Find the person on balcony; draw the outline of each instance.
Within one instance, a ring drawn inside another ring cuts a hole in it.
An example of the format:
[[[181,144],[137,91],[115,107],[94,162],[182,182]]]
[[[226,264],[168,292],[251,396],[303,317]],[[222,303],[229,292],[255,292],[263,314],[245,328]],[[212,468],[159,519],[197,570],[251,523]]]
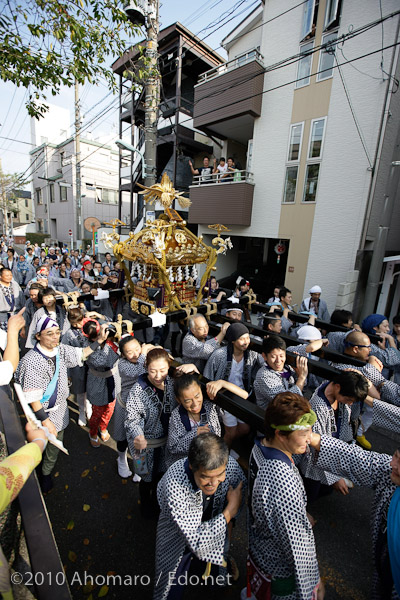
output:
[[[209,184],[214,181],[213,174],[217,173],[216,163],[215,162],[214,167],[210,165],[210,161],[208,156],[203,157],[203,167],[199,167],[198,169],[194,169],[191,161],[189,159],[189,165],[193,176],[199,176],[199,184]]]

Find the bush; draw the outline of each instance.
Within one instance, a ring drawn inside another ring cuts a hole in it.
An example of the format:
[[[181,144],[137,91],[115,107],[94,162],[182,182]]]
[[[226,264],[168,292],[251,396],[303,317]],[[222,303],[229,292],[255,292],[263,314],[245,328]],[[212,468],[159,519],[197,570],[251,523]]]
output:
[[[39,233],[27,233],[26,235],[26,239],[30,241],[33,246],[36,242],[40,247],[41,244],[45,242],[45,238],[47,238],[49,234]]]

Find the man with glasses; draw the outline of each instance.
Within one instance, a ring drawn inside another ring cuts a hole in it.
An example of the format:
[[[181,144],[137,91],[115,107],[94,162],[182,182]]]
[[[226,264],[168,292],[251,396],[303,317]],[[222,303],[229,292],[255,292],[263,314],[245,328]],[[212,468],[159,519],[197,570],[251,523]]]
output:
[[[386,379],[382,374],[383,365],[379,358],[370,354],[372,346],[369,337],[364,333],[357,331],[352,331],[344,338],[344,355],[357,359],[366,364],[362,368],[344,363],[330,363],[335,367],[342,370],[352,369],[360,372],[373,384],[380,395],[380,399],[396,406],[400,406],[400,385]],[[365,405],[361,417],[361,424],[357,432],[357,442],[364,448],[368,450],[371,449],[371,445],[365,437],[365,433],[372,423],[373,417],[373,409]]]

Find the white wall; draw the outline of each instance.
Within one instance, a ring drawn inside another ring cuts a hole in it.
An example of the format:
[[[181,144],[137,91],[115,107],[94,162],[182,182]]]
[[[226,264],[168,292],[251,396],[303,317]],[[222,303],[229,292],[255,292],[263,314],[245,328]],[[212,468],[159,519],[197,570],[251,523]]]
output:
[[[315,216],[304,293],[315,283],[323,287],[323,296],[330,308],[334,307],[339,284],[346,279],[346,273],[353,270],[361,234],[371,178],[371,171],[357,131],[339,74],[335,72],[333,80],[323,157],[320,174]],[[354,63],[359,72],[350,65],[343,65],[342,71],[356,116],[364,137],[369,156],[373,159],[377,141],[386,85],[379,67],[382,55],[378,53]],[[380,17],[379,3],[366,1],[344,1],[339,35],[348,32],[352,25],[362,26]],[[343,51],[347,60],[366,54],[382,46],[380,25],[344,43]],[[389,19],[384,25],[384,45],[393,44],[398,19]],[[394,0],[383,0],[382,5],[384,15],[398,9],[398,2]],[[390,64],[391,49],[384,52],[385,66]],[[338,59],[340,63],[346,61],[339,52]]]

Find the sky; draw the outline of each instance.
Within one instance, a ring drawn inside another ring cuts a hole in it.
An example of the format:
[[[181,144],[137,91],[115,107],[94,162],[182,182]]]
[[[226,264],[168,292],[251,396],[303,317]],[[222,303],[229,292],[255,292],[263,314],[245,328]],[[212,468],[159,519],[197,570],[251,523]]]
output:
[[[165,0],[160,6],[160,30],[177,21],[180,22],[222,56],[226,58],[226,53],[220,45],[221,40],[259,4],[258,0],[201,0],[193,0],[189,3],[181,0]],[[30,119],[24,105],[26,94],[26,88],[17,88],[13,83],[0,81],[0,156],[1,166],[4,173],[24,172],[29,166],[30,136]],[[88,84],[81,86],[80,95],[83,124],[98,114],[101,109],[106,109],[114,98],[103,81],[100,85],[95,86]],[[118,136],[118,102],[117,97],[108,112],[87,129],[92,133],[93,139],[109,137],[111,144]],[[74,88],[63,88],[61,94],[55,97],[49,94],[49,103],[70,109],[70,123],[73,124],[74,104]],[[218,25],[211,25],[226,13],[227,23],[215,31]]]

